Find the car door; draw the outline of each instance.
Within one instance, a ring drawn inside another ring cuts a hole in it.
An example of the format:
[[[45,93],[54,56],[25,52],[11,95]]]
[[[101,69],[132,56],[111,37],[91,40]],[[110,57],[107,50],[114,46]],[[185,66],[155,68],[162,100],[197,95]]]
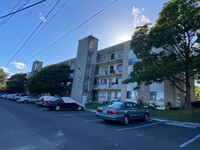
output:
[[[138,117],[138,110],[134,107],[134,103],[130,102],[126,102],[124,106],[125,107],[125,111],[126,111],[130,118],[130,119],[134,119]]]

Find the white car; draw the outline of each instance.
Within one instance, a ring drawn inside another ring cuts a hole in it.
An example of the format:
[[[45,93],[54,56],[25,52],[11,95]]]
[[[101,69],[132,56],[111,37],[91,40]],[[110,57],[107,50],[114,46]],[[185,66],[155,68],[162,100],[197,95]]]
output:
[[[34,103],[38,100],[38,96],[24,96],[22,97],[18,100],[16,101],[27,104],[28,103]]]
[[[40,107],[45,103],[43,102],[48,101],[56,97],[52,96],[43,96],[41,97],[40,98],[36,100],[36,104],[40,106]]]

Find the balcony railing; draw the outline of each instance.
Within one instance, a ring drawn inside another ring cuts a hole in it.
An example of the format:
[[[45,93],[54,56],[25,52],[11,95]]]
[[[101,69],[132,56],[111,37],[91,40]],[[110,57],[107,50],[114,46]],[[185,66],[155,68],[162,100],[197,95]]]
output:
[[[103,85],[99,84],[101,85],[94,85],[94,89],[109,89],[107,90],[111,89],[109,90],[116,89],[120,89],[121,88],[121,84],[113,84]]]

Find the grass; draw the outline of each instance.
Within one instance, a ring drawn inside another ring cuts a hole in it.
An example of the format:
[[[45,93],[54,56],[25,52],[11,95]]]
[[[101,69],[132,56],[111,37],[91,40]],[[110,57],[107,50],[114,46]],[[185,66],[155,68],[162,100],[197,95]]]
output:
[[[185,110],[163,110],[149,109],[149,112],[151,117],[163,118],[171,120],[183,121],[190,122],[200,123],[200,108],[195,108],[192,113],[189,113]],[[106,104],[95,103],[94,102],[86,104],[86,108],[88,109],[92,109],[97,110],[95,109],[99,106],[103,106]]]
[[[87,103],[86,106],[87,109],[92,109],[96,110],[97,108],[97,107],[106,105],[104,104],[97,103],[93,102],[90,102],[92,103]]]
[[[200,123],[200,108],[195,108],[192,113],[190,113],[185,110],[163,110],[149,109],[149,112],[152,118],[153,117],[165,118],[167,119],[181,121],[191,122]]]

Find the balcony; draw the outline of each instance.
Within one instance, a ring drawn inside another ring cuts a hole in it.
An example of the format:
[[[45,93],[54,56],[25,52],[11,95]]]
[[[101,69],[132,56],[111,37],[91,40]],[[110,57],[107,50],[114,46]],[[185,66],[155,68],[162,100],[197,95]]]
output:
[[[96,65],[99,66],[109,64],[109,65],[118,63],[122,63],[123,61],[123,56],[120,56],[116,57],[114,59],[110,59],[110,57],[108,57],[103,60],[97,61]]]
[[[104,85],[98,84],[100,85],[94,85],[93,89],[96,90],[120,90],[121,88],[121,84],[110,84],[106,85],[108,84]]]
[[[117,70],[111,69],[113,70],[99,72],[99,74],[96,74],[95,77],[102,77],[107,76],[105,77],[114,76],[122,76],[122,70]]]

